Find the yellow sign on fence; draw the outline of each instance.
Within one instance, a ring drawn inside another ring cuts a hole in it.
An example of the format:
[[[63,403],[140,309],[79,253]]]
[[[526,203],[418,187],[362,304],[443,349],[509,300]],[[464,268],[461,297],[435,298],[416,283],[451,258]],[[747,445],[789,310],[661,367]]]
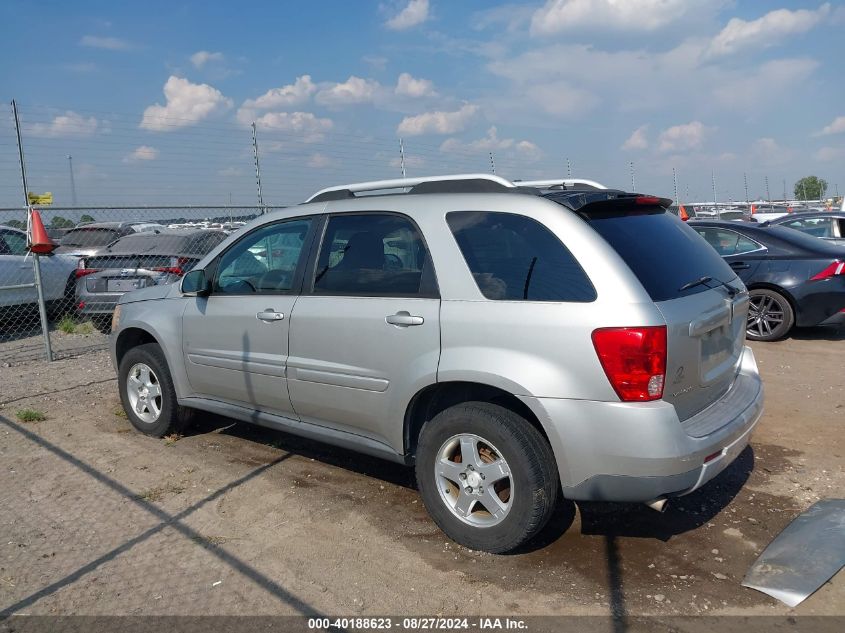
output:
[[[48,192],[41,194],[30,192],[27,193],[29,205],[51,205],[53,202],[53,196],[51,192]]]

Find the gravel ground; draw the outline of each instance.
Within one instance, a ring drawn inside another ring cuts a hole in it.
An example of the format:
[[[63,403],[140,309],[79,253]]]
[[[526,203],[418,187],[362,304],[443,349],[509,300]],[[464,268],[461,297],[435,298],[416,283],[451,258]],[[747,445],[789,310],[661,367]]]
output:
[[[207,414],[183,437],[152,439],[133,431],[120,409],[113,370],[104,351],[62,360],[0,367],[0,607],[0,613],[121,615],[142,614],[296,614],[317,611],[333,614],[522,615],[568,614],[693,615],[704,614],[845,615],[845,574],[841,573],[794,610],[739,584],[751,563],[784,526],[820,497],[842,497],[845,490],[845,379],[842,360],[845,334],[814,329],[781,343],[753,345],[767,388],[766,411],[749,447],[729,469],[700,491],[671,503],[662,516],[643,506],[563,503],[546,531],[520,554],[496,556],[468,550],[447,540],[427,516],[415,489],[410,469]],[[46,421],[20,422],[15,414],[26,407],[45,413]]]

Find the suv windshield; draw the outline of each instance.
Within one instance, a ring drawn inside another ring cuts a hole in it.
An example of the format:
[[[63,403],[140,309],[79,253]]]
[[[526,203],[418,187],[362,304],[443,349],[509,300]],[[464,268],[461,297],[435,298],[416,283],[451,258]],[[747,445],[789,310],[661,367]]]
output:
[[[595,215],[583,214],[592,227],[614,248],[634,273],[654,301],[662,301],[706,291],[709,286],[700,284],[682,291],[681,287],[692,281],[707,277],[723,282],[730,282],[736,275],[712,247],[689,226],[661,208],[657,207],[647,212],[641,210],[631,213],[624,212]]]

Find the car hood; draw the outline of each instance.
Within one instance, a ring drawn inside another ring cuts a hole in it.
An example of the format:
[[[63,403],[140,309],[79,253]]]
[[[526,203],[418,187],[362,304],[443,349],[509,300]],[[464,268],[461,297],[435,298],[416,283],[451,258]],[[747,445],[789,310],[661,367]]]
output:
[[[152,286],[141,289],[128,292],[122,295],[118,303],[123,304],[151,300],[162,299],[166,297],[175,290],[178,295],[178,284],[171,284],[167,285],[160,285]]]

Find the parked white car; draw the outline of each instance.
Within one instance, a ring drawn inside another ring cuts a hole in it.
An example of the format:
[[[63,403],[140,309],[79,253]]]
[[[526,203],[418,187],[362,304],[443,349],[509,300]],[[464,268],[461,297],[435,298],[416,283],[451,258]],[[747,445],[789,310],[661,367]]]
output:
[[[17,229],[0,225],[0,310],[7,311],[11,308],[37,303],[36,289],[31,287],[4,289],[9,286],[19,286],[34,283],[34,267],[33,256],[28,253],[26,233]],[[72,299],[78,258],[70,255],[54,254],[40,258],[45,301],[49,303],[51,311],[59,309]]]

